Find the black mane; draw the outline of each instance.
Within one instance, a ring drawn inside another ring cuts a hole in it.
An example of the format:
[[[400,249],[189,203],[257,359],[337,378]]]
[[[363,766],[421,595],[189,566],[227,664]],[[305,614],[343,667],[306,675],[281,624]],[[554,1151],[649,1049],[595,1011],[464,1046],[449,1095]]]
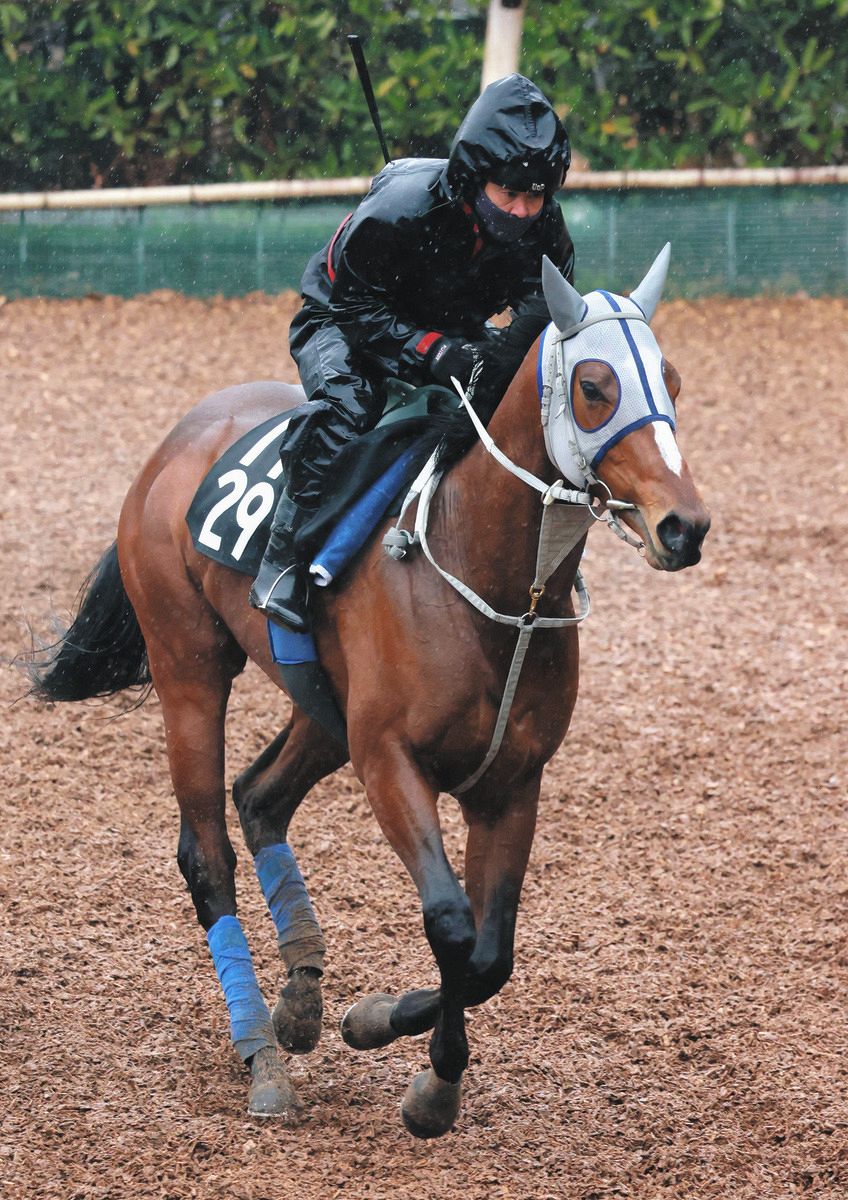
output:
[[[438,470],[445,470],[461,459],[478,440],[478,435],[467,412],[463,408],[444,417],[438,418],[443,424],[440,437],[436,439],[438,443],[436,466]],[[478,416],[484,425],[487,425],[497,406],[498,399],[484,398],[475,403],[473,398],[469,398]]]

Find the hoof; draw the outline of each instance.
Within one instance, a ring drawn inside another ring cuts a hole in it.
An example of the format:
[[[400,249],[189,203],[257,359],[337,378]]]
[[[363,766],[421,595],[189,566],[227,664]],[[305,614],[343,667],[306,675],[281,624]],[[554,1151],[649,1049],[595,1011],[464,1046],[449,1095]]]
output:
[[[275,1049],[267,1047],[255,1052],[250,1061],[251,1079],[248,1101],[248,1113],[252,1116],[264,1118],[279,1118],[293,1120],[298,1114],[301,1107],[288,1075],[285,1065],[278,1057]]]
[[[323,1006],[320,975],[312,969],[294,969],[281,993],[272,1015],[272,1022],[277,1040],[284,1049],[294,1054],[307,1053],[315,1048],[321,1035]]]
[[[356,1003],[346,1012],[341,1022],[341,1035],[347,1045],[358,1050],[369,1050],[383,1047],[390,1044],[400,1036],[392,1027],[390,1021],[391,1013],[396,1003],[395,997],[380,992],[365,997]]]
[[[431,1068],[415,1076],[408,1088],[401,1105],[401,1114],[405,1126],[413,1136],[424,1139],[439,1137],[448,1132],[453,1126],[459,1113],[461,1093],[461,1083],[452,1084],[440,1079]]]

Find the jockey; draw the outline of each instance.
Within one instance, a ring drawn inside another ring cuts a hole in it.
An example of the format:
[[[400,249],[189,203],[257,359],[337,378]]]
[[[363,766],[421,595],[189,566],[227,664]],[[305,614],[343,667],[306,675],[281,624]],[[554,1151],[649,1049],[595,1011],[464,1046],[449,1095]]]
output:
[[[368,194],[307,266],[302,281],[303,306],[290,325],[290,345],[309,403],[290,424],[284,451],[286,486],[276,511],[265,556],[250,594],[250,603],[272,619],[300,633],[308,628],[306,572],[293,553],[297,531],[318,505],[324,481],[341,449],[377,424],[385,402],[380,381],[393,376],[416,386],[435,382],[451,388],[451,375],[466,384],[476,359],[495,363],[504,387],[549,319],[541,291],[541,259],[545,253],[572,282],[574,252],[556,196],[571,160],[567,134],[549,102],[531,81],[514,73],[488,86],[474,103],[456,134],[448,159],[399,159],[388,164],[375,178]],[[509,307],[513,310],[513,323],[500,331],[487,326],[487,319]]]

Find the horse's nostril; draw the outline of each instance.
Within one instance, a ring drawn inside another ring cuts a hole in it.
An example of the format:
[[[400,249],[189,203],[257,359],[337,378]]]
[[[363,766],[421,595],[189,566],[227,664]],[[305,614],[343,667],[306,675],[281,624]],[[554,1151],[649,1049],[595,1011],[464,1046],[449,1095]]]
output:
[[[690,564],[698,561],[700,554],[700,547],[709,524],[684,520],[672,512],[658,523],[657,532],[660,542],[668,552],[683,563]]]
[[[676,554],[680,552],[685,544],[687,533],[687,525],[673,513],[664,518],[657,526],[657,532],[660,540],[665,549],[672,553]]]

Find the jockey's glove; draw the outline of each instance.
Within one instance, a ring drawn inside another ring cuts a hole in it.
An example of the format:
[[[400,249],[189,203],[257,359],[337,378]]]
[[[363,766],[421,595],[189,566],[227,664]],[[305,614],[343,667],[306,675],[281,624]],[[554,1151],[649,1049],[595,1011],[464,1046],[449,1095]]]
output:
[[[434,344],[429,354],[427,361],[431,375],[436,382],[452,390],[451,377],[457,378],[462,385],[467,385],[476,361],[481,355],[484,345],[443,337]]]

